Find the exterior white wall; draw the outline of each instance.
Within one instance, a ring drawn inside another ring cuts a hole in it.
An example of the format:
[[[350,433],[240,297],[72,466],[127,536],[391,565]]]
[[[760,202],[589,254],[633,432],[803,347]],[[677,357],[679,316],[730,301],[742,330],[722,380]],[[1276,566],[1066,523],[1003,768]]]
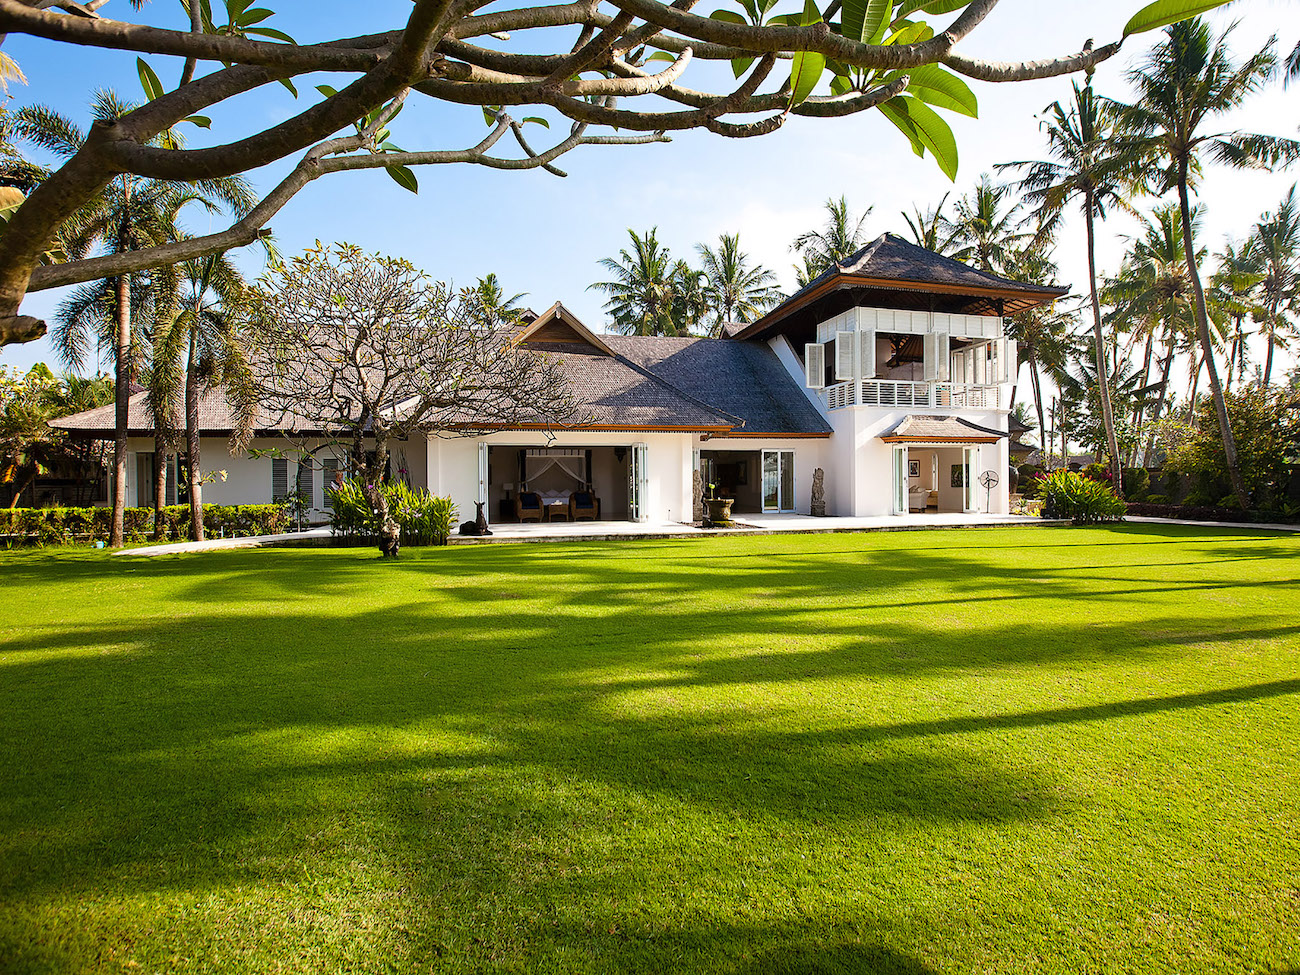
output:
[[[706,439],[698,437],[694,448],[707,451],[730,451],[759,452],[766,450],[792,451],[795,456],[794,481],[795,513],[810,515],[812,482],[815,469],[821,466],[825,475],[824,483],[828,514],[835,514],[831,488],[831,473],[827,459],[831,438],[779,438],[715,437]],[[687,456],[687,499],[690,499],[690,465],[694,457]],[[751,483],[755,483],[761,492],[761,469],[751,476]]]

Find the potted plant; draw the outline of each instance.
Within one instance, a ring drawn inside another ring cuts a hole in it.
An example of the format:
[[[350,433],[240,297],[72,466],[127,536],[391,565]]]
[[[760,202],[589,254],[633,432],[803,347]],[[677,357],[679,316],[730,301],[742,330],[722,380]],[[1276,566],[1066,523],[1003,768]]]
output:
[[[704,500],[706,511],[706,522],[715,527],[730,527],[733,523],[731,513],[731,506],[734,502],[734,498],[723,498],[717,497],[717,485],[713,483],[708,483],[708,494]]]

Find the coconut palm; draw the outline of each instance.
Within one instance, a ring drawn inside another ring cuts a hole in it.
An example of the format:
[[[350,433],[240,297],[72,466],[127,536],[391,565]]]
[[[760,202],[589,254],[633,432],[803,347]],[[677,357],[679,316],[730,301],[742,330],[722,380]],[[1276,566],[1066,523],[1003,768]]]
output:
[[[526,297],[526,293],[518,293],[509,298],[506,297],[495,273],[490,272],[479,279],[475,290],[478,297],[484,320],[484,325],[488,327],[496,327],[503,324],[512,324],[518,321],[524,310],[519,306],[519,302]]]
[[[870,206],[855,221],[850,213],[846,196],[841,196],[839,200],[827,199],[824,205],[828,215],[827,222],[821,230],[811,230],[798,235],[790,248],[802,258],[803,267],[795,266],[802,286],[835,264],[844,260],[863,247],[868,239],[865,234],[864,225],[872,210]]]
[[[947,254],[952,243],[954,229],[952,224],[943,214],[943,210],[950,194],[945,193],[936,207],[923,213],[919,207],[914,207],[911,216],[905,212],[900,213],[907,225],[914,242],[919,246],[936,253]]]
[[[1068,108],[1058,101],[1050,105],[1043,125],[1052,159],[1003,164],[1026,171],[1020,183],[1027,204],[1035,207],[1040,236],[1054,231],[1070,201],[1081,201],[1086,232],[1095,365],[1100,405],[1116,491],[1123,497],[1121,459],[1110,398],[1110,385],[1106,365],[1106,349],[1098,291],[1095,254],[1095,221],[1104,220],[1110,206],[1128,207],[1124,197],[1134,168],[1130,158],[1116,152],[1112,144],[1114,116],[1108,105],[1096,97],[1090,85],[1080,88],[1076,82]]]
[[[1176,188],[1182,219],[1185,257],[1191,282],[1197,338],[1205,363],[1233,491],[1242,507],[1249,508],[1250,498],[1240,468],[1236,443],[1228,418],[1226,402],[1217,369],[1206,299],[1191,234],[1191,196],[1200,173],[1202,157],[1236,168],[1268,167],[1300,158],[1300,144],[1294,140],[1238,131],[1207,133],[1202,130],[1210,119],[1233,110],[1272,77],[1278,66],[1272,42],[1240,64],[1233,64],[1226,44],[1232,26],[1216,37],[1200,18],[1169,25],[1165,37],[1128,76],[1138,95],[1134,104],[1121,107],[1121,119],[1129,149],[1159,167],[1157,190],[1163,193]]]
[[[241,177],[224,177],[188,184],[142,179],[124,173],[110,181],[103,191],[60,229],[60,240],[69,257],[81,258],[97,248],[114,253],[157,245],[179,237],[177,222],[181,210],[192,202],[216,212],[224,206],[240,217],[250,211],[256,200],[249,183]],[[122,546],[125,497],[127,411],[131,384],[140,354],[133,341],[132,312],[135,288],[132,274],[114,278],[112,313],[116,328],[111,348],[116,370],[116,427],[114,447],[114,491],[110,546]],[[14,133],[66,160],[76,153],[85,139],[76,124],[46,106],[21,108],[14,116]],[[56,328],[55,342],[68,353],[67,364],[80,366],[90,332],[70,326]],[[112,91],[99,91],[92,104],[92,113],[98,121],[112,121],[136,107],[119,99]],[[170,145],[180,145],[179,136],[169,131],[159,136]]]
[[[232,444],[245,441],[255,413],[255,404],[247,393],[249,368],[243,345],[235,325],[235,315],[244,301],[246,286],[237,269],[224,252],[187,261],[179,265],[183,276],[178,314],[155,344],[153,378],[156,392],[151,395],[162,412],[155,412],[155,427],[162,427],[159,416],[174,416],[175,400],[183,398],[189,504],[191,511],[191,538],[196,541],[204,540],[201,492],[203,481],[200,447],[199,404],[203,394],[220,388],[235,409],[238,427],[232,434]]]
[[[1253,238],[1238,246],[1231,241],[1225,242],[1224,250],[1216,256],[1217,268],[1210,280],[1211,288],[1207,295],[1207,303],[1220,309],[1232,324],[1231,341],[1227,362],[1228,367],[1224,385],[1225,391],[1230,390],[1234,379],[1243,382],[1246,368],[1247,346],[1244,324],[1248,316],[1258,319],[1267,314],[1259,299],[1260,286],[1265,277]]]
[[[1294,184],[1275,211],[1263,214],[1253,230],[1251,241],[1263,278],[1260,284],[1262,295],[1262,330],[1268,341],[1266,359],[1262,380],[1264,387],[1270,384],[1275,348],[1284,347],[1299,334],[1293,316],[1300,312],[1300,213],[1297,209],[1296,188]]]
[[[613,280],[594,283],[587,288],[605,293],[610,298],[603,307],[613,320],[614,330],[624,335],[676,335],[679,330],[673,316],[674,285],[673,280],[673,264],[669,250],[657,241],[657,226],[640,237],[629,228],[628,234],[632,244],[631,249],[621,249],[618,258],[604,258],[598,263],[613,275]]]
[[[986,172],[969,196],[960,198],[955,205],[956,216],[951,225],[951,241],[956,248],[950,255],[956,259],[990,273],[1006,273],[1013,262],[1013,254],[1026,243],[1031,235],[1017,229],[1021,202],[1016,201],[1004,209],[1012,189],[1008,186],[996,186]]]
[[[740,248],[738,235],[722,234],[716,250],[705,243],[696,246],[701,259],[704,293],[715,320],[709,334],[717,336],[726,322],[751,322],[780,300],[780,292],[775,283],[775,273],[756,265],[750,265],[748,256]]]
[[[1107,297],[1117,316],[1132,323],[1135,338],[1145,341],[1142,371],[1144,388],[1151,386],[1150,371],[1153,362],[1159,362],[1160,372],[1154,403],[1148,404],[1146,397],[1141,401],[1144,414],[1147,404],[1153,407],[1150,418],[1152,425],[1159,419],[1167,401],[1170,376],[1176,351],[1193,333],[1192,298],[1186,267],[1180,212],[1176,206],[1156,206],[1149,217],[1141,217],[1142,233],[1132,240],[1117,278],[1106,284]],[[1199,224],[1199,214],[1193,210],[1193,238]],[[1153,444],[1154,430],[1152,426],[1147,443],[1148,455]]]

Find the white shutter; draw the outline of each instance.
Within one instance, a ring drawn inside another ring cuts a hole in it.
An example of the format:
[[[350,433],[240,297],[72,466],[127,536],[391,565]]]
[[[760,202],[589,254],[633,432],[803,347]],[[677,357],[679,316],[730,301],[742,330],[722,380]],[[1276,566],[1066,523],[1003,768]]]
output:
[[[835,343],[835,378],[840,381],[850,381],[854,379],[855,351],[854,346],[857,333],[850,331],[837,331]]]
[[[821,389],[825,387],[825,349],[822,344],[810,343],[805,345],[805,360],[806,382],[807,387],[813,389]]]
[[[861,378],[868,380],[876,378],[876,332],[868,330],[859,333],[859,362]]]
[[[1000,381],[1004,383],[1014,383],[1017,377],[1018,369],[1018,350],[1016,341],[1012,339],[1001,339],[999,345],[998,355],[1002,366],[1002,376]]]
[[[950,378],[950,346],[949,335],[945,332],[934,332],[928,336],[934,344],[934,351],[933,356],[935,373],[934,380],[940,382],[947,382]]]
[[[936,340],[937,336],[932,333],[923,335],[923,380],[929,382],[935,382],[938,370],[937,357],[938,346]]]

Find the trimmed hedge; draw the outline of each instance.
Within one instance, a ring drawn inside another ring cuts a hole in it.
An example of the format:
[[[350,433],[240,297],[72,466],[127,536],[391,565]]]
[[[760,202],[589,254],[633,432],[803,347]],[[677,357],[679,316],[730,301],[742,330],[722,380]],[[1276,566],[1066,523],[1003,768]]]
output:
[[[1262,523],[1295,523],[1300,520],[1300,513],[1287,510],[1262,510],[1244,511],[1237,507],[1230,508],[1202,505],[1185,505],[1143,502],[1127,504],[1127,512],[1133,515],[1197,521],[1210,521]]]
[[[108,539],[112,515],[111,508],[50,508],[0,509],[0,537],[18,543],[48,545]],[[205,534],[209,537],[235,537],[283,533],[289,530],[290,522],[286,508],[281,505],[205,505],[203,505]],[[175,505],[164,508],[164,524],[158,536],[153,535],[153,508],[127,508],[124,514],[124,536],[130,543],[188,539],[190,528],[190,506]]]

